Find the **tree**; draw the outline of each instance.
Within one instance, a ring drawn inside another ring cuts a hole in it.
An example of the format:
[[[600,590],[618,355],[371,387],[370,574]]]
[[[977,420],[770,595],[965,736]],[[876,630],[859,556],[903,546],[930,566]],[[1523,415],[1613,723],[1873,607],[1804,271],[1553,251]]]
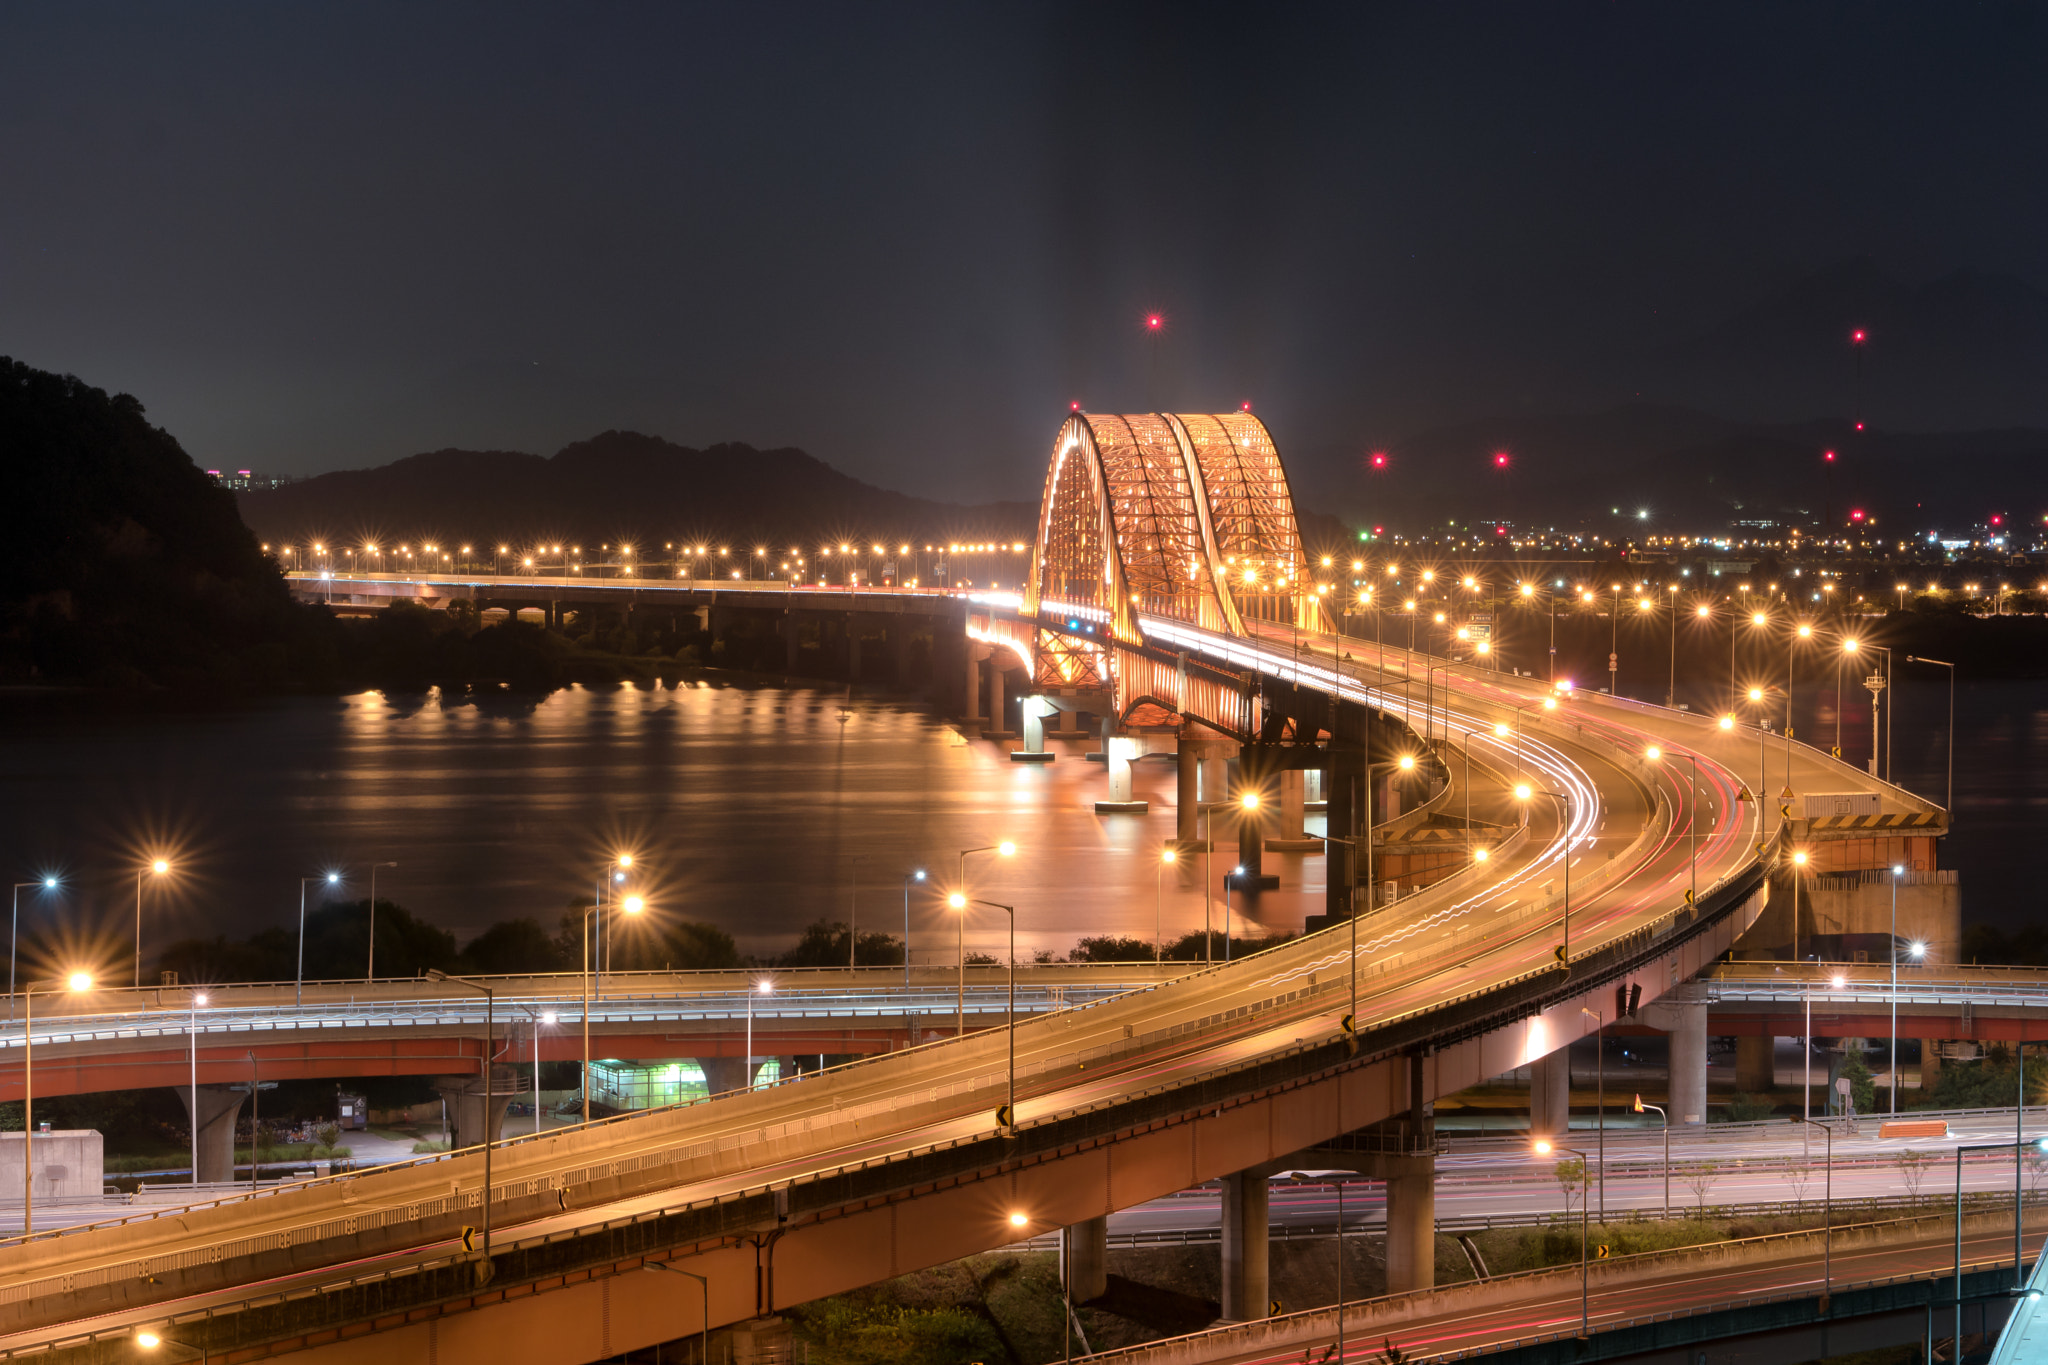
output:
[[[1909,1199],[1917,1200],[1921,1186],[1936,1158],[1933,1153],[1916,1149],[1907,1149],[1898,1153],[1896,1159],[1901,1181],[1906,1188]]]
[[[849,965],[849,928],[845,922],[820,919],[807,926],[796,947],[781,957],[780,965],[788,967],[841,967]],[[858,965],[877,966],[901,965],[903,961],[903,946],[900,938],[884,933],[862,932],[853,959]]]
[[[1149,962],[1153,960],[1153,944],[1142,938],[1110,936],[1082,937],[1067,957],[1068,962]]]
[[[1803,1160],[1796,1160],[1788,1164],[1786,1171],[1786,1181],[1793,1189],[1795,1201],[1803,1206],[1806,1198],[1806,1191],[1812,1183],[1813,1169],[1810,1163]]]
[[[1869,1114],[1874,1107],[1874,1081],[1860,1048],[1851,1046],[1846,1053],[1839,1076],[1850,1081],[1854,1113]]]
[[[1584,1197],[1587,1180],[1587,1169],[1584,1161],[1577,1158],[1556,1161],[1553,1172],[1563,1194],[1568,1215],[1571,1211],[1575,1202]]]
[[[463,950],[464,971],[482,974],[533,974],[568,970],[573,965],[563,961],[557,940],[549,935],[537,920],[527,917],[497,923],[473,939]]]
[[[1694,1192],[1696,1199],[1696,1215],[1705,1217],[1705,1199],[1718,1177],[1721,1165],[1713,1160],[1703,1160],[1688,1164],[1682,1174],[1683,1183]]]

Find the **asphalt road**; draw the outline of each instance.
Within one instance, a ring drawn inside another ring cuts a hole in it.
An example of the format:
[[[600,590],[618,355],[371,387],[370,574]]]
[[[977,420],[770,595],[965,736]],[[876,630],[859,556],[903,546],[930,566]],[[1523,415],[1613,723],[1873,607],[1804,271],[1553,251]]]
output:
[[[1676,785],[1667,767],[1631,757],[1691,725],[1684,717],[1640,715],[1620,704],[1568,702],[1564,722],[1498,737],[1493,725],[1538,694],[1527,682],[1483,676],[1457,679],[1442,723],[1472,752],[1478,780],[1502,781],[1516,769],[1551,790],[1573,793],[1567,830],[1549,801],[1534,804],[1528,843],[1503,853],[1470,888],[1421,893],[1359,923],[1356,983],[1363,1028],[1541,970],[1566,927],[1543,888],[1571,861],[1570,945],[1575,956],[1675,911],[1694,875],[1703,888],[1749,861],[1755,835],[1753,808],[1731,801],[1738,779],[1710,756]],[[1317,985],[1350,976],[1349,933],[1339,929],[1102,1005],[1025,1022],[1016,1033],[1022,1121],[1175,1083],[1329,1036],[1350,1007],[1346,991]],[[499,1242],[534,1238],[990,1131],[1006,1040],[994,1031],[890,1056],[841,1072],[610,1126],[604,1156],[619,1159],[795,1123],[855,1096],[864,1111],[893,1118],[850,1144],[829,1134],[789,1161],[500,1230]],[[131,1263],[153,1252],[306,1226],[288,1198],[273,1198],[11,1250],[0,1285]],[[334,1265],[265,1286],[246,1285],[178,1303],[177,1311],[238,1300],[263,1289],[316,1285],[448,1254],[444,1242],[358,1264]],[[496,1172],[505,1181],[581,1169],[590,1155],[546,1140],[499,1149]],[[352,1179],[359,1211],[405,1202],[375,1173]],[[467,1188],[480,1183],[481,1161],[472,1154],[440,1167]],[[161,1319],[161,1305],[66,1329]],[[1659,792],[1676,807],[1668,826],[1651,823]],[[47,1330],[0,1342],[11,1346],[54,1335]],[[1077,1073],[1073,1061],[1093,1049],[1097,1059]],[[1287,1004],[1262,1005],[1309,987],[1317,987]]]

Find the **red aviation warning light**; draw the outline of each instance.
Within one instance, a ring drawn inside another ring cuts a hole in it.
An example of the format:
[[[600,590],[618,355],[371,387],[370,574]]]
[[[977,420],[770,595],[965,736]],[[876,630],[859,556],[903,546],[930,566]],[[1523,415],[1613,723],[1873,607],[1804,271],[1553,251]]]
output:
[[[1865,518],[1865,512],[1861,509],[1854,509],[1850,514],[1850,520],[1857,522],[1862,522]]]
[[[1836,452],[1829,450],[1824,452],[1823,457],[1824,461],[1830,463],[1834,462],[1836,458]]]
[[[1375,469],[1384,469],[1388,463],[1388,455],[1382,451],[1376,451],[1371,453],[1369,460],[1371,467]]]
[[[1493,460],[1494,465],[1498,468],[1506,468],[1510,462],[1510,457],[1506,452],[1503,451],[1494,453]]]
[[[1862,329],[1856,329],[1852,331],[1851,338],[1852,344],[1862,345],[1866,340],[1866,332]]]
[[[1148,331],[1157,332],[1163,328],[1163,316],[1156,314],[1149,314],[1146,319],[1146,326]]]
[[[1070,403],[1070,410],[1074,412],[1079,412],[1081,409],[1081,404],[1077,401]]]

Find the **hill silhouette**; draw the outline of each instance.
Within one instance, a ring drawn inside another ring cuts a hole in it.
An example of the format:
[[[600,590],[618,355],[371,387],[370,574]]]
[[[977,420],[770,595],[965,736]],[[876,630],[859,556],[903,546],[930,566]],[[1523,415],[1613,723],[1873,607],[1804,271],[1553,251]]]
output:
[[[141,402],[0,357],[0,473],[20,515],[0,540],[0,679],[13,683],[64,682],[199,689],[294,686],[306,666],[319,658],[322,619],[291,601],[281,576],[237,513],[233,498],[197,467],[172,436],[147,422]]]
[[[1034,535],[1035,504],[1003,503],[969,507],[931,501],[865,484],[794,448],[762,450],[738,442],[696,449],[632,431],[609,431],[545,457],[524,452],[448,449],[415,455],[381,467],[324,474],[298,483],[241,494],[242,513],[265,539],[348,543],[418,541],[515,544],[559,540],[660,544],[671,541],[732,545],[911,536],[933,539],[1025,539]]]

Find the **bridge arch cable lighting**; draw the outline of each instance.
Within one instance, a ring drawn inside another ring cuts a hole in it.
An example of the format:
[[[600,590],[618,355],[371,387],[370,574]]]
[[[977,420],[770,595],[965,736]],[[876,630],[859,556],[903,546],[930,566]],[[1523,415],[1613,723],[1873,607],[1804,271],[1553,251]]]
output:
[[[1141,616],[1163,617],[1242,636],[1247,617],[1320,626],[1322,605],[1301,583],[1307,566],[1285,469],[1269,430],[1248,412],[1216,414],[1073,414],[1061,425],[1050,457],[1034,560],[1026,587],[1025,610],[1068,611],[1106,626],[1113,641],[1142,644]]]

